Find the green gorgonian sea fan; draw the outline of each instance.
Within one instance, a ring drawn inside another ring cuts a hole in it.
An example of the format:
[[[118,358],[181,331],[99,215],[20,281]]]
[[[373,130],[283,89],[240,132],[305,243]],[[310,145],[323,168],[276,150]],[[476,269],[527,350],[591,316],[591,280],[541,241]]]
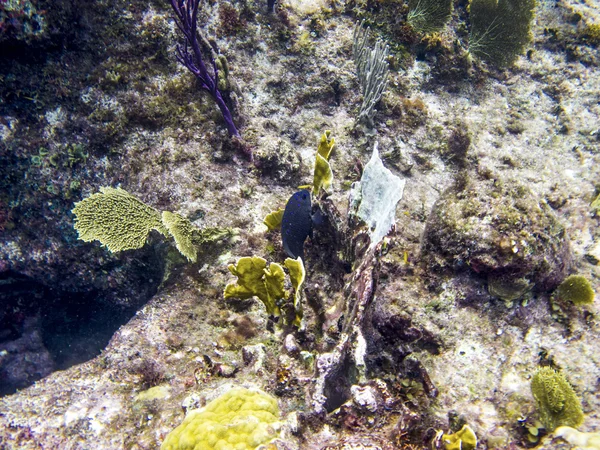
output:
[[[534,14],[535,0],[470,0],[469,7],[471,26],[469,42],[469,49],[470,53],[484,60],[502,67],[512,64],[531,39],[530,27]]]
[[[425,33],[432,33],[442,28],[449,19],[452,11],[452,0],[408,0],[409,11],[407,21],[412,28],[418,32]]]
[[[160,212],[146,204],[123,189],[107,187],[101,187],[100,192],[92,195],[76,203],[72,211],[75,215],[75,228],[78,232],[78,239],[88,242],[98,240],[112,252],[141,248],[145,245],[149,232],[154,229],[167,237],[168,231],[163,225]]]
[[[88,242],[98,240],[112,252],[142,248],[145,244],[151,230],[156,230],[165,236],[170,236],[174,238],[177,248],[189,261],[196,262],[197,252],[195,245],[197,241],[210,240],[213,230],[209,230],[209,234],[203,235],[203,230],[198,230],[185,218],[178,214],[165,211],[161,213],[121,188],[101,187],[100,192],[92,195],[76,203],[72,211],[75,216],[75,226],[79,239]]]

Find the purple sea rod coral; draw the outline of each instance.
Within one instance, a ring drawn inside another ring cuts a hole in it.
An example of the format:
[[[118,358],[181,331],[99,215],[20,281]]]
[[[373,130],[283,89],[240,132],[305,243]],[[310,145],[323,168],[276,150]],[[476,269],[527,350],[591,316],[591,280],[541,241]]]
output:
[[[218,70],[216,62],[212,55],[210,57],[213,69],[211,75],[204,61],[200,44],[198,40],[197,18],[200,0],[170,0],[171,4],[176,16],[176,24],[183,34],[185,38],[185,46],[177,45],[177,57],[178,61],[188,68],[201,83],[201,87],[213,97],[222,113],[228,131],[230,136],[241,137],[235,125],[230,111],[221,93],[218,88]]]

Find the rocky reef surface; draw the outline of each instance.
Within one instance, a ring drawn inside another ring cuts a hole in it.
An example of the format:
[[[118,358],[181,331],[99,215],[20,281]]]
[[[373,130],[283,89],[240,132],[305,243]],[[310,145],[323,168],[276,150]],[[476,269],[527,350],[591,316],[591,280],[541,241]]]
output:
[[[499,68],[473,57],[465,49],[467,2],[456,1],[449,22],[436,34],[419,34],[407,26],[408,2],[289,0],[274,5],[251,0],[202,2],[198,25],[220,59],[224,96],[240,134],[232,138],[213,99],[175,57],[182,39],[168,2],[14,1],[0,4],[0,174],[0,449],[156,449],[191,409],[201,407],[233,386],[263,389],[277,399],[281,413],[280,437],[269,445],[279,449],[398,449],[445,448],[439,430],[447,435],[467,424],[478,437],[478,448],[571,448],[545,431],[529,383],[541,364],[561,370],[579,397],[585,419],[579,431],[600,432],[600,325],[597,302],[582,307],[562,302],[551,295],[568,274],[582,274],[599,293],[600,235],[598,211],[591,204],[600,192],[599,3],[591,1],[538,1],[532,26],[532,42],[509,68]],[[224,299],[224,287],[236,281],[227,267],[247,255],[281,263],[286,258],[278,231],[268,232],[263,217],[283,206],[300,185],[311,185],[318,141],[326,129],[336,141],[330,160],[334,183],[316,202],[327,222],[305,243],[302,326],[274,322],[258,299]],[[152,231],[145,247],[113,254],[97,242],[80,242],[74,227],[73,204],[106,186],[123,188],[153,208],[177,212],[198,227],[231,228],[233,235],[200,247],[196,263],[187,262],[166,238]],[[405,181],[403,197],[397,205],[395,227],[378,247],[364,246],[367,231],[348,218],[349,194],[370,158],[376,141],[384,165]],[[354,26],[362,19],[390,46],[389,80],[370,127],[357,123],[362,98],[352,54]]]

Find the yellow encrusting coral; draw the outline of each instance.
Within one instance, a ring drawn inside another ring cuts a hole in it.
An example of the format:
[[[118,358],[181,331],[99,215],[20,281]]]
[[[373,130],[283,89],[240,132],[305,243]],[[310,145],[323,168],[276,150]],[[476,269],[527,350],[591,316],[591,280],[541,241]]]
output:
[[[276,399],[264,392],[257,389],[234,388],[212,401],[203,408],[189,412],[182,423],[167,435],[161,446],[161,450],[252,450],[273,440],[278,434],[280,413]]]

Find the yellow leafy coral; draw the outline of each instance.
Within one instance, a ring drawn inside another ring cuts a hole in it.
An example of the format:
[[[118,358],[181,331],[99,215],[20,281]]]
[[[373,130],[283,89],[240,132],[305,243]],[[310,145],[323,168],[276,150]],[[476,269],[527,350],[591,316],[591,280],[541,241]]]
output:
[[[319,141],[315,164],[313,182],[313,195],[318,195],[321,189],[326,189],[330,187],[333,179],[333,173],[329,163],[331,152],[335,144],[335,141],[329,130],[326,130]]]
[[[289,272],[290,278],[294,291],[294,306],[295,316],[293,324],[295,326],[300,327],[303,314],[302,312],[301,297],[301,287],[304,282],[306,273],[301,256],[296,259],[288,258],[283,262]]]
[[[281,228],[281,224],[284,212],[284,209],[278,207],[278,210],[270,213],[264,218],[263,223],[267,226],[269,231],[274,231]]]
[[[189,412],[182,423],[168,434],[161,446],[161,450],[253,450],[277,437],[280,413],[276,399],[264,392],[257,389],[234,388],[212,401],[203,408]]]
[[[446,450],[474,450],[477,445],[477,438],[474,432],[468,425],[464,425],[460,430],[452,434],[443,434],[442,439]]]
[[[235,298],[246,299],[255,296],[259,298],[265,305],[268,314],[275,316],[280,316],[280,309],[276,301],[285,297],[284,283],[285,275],[282,267],[276,263],[271,263],[267,270],[267,261],[260,257],[243,257],[239,259],[236,265],[232,264],[228,266],[229,271],[238,278],[237,283],[232,283],[227,285],[224,292],[224,298]]]

